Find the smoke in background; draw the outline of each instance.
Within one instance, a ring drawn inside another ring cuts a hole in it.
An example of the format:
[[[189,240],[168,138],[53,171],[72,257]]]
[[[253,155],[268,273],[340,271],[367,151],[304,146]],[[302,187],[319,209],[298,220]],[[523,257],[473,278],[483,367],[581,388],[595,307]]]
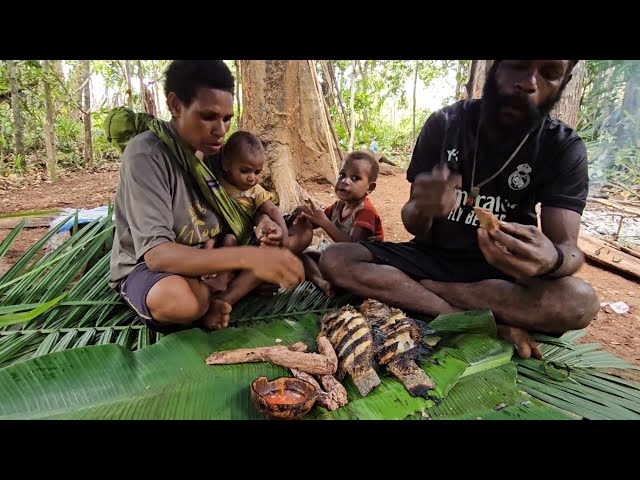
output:
[[[587,146],[589,160],[592,194],[606,186],[613,186],[618,190],[629,194],[636,193],[636,197],[640,198],[638,187],[640,183],[640,60],[587,60],[586,65],[578,129]]]

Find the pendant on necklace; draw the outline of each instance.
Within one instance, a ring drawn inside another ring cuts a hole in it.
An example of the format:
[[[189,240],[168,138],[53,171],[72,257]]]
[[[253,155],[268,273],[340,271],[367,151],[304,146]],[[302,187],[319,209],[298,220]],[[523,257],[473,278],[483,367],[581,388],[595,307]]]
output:
[[[470,207],[474,205],[476,199],[479,195],[480,191],[479,187],[471,187],[469,196],[465,204],[466,206]]]

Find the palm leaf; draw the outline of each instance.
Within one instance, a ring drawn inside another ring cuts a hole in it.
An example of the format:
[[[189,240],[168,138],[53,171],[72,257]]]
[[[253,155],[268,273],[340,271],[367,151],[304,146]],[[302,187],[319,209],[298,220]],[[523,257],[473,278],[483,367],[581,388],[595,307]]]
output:
[[[28,322],[33,319],[52,308],[62,300],[66,296],[63,294],[45,303],[41,304],[29,311],[17,313],[9,313],[0,315],[0,326],[5,326]]]
[[[33,216],[53,215],[54,214],[62,213],[62,211],[60,210],[53,209],[51,210],[29,211],[25,212],[21,212],[5,214],[0,214],[0,219],[13,218],[19,218]]]
[[[640,385],[597,370],[609,368],[638,370],[640,367],[629,364],[607,352],[599,350],[600,344],[583,344],[567,347],[563,346],[562,342],[578,338],[585,332],[572,332],[551,343],[539,343],[544,360],[515,358],[519,376],[518,380],[521,388],[539,400],[590,419],[640,419]]]
[[[261,297],[253,295],[246,297],[235,306],[231,315],[231,324],[238,324],[264,321],[285,316],[292,316],[311,313],[323,313],[345,304],[352,299],[353,295],[343,295],[331,300],[318,288],[312,283],[307,281],[290,291],[279,292],[276,296]]]
[[[9,249],[24,227],[26,223],[26,220],[24,220],[16,226],[12,230],[9,234],[0,244],[0,259],[3,258],[6,253]]]

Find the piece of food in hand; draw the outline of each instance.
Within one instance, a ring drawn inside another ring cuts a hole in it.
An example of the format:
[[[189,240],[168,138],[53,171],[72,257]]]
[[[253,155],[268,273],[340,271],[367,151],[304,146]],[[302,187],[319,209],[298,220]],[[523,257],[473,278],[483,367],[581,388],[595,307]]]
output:
[[[500,229],[500,222],[491,210],[486,209],[479,207],[474,207],[474,210],[478,218],[481,227],[485,229],[489,232],[492,232]]]

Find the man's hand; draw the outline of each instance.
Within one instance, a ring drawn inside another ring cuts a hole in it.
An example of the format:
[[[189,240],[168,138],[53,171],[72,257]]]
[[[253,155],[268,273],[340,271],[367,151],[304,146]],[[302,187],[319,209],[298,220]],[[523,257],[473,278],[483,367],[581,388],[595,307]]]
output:
[[[282,246],[284,238],[284,233],[278,224],[265,215],[259,222],[255,228],[256,236],[259,241],[261,246],[271,246],[273,247]]]
[[[461,188],[461,176],[456,173],[451,173],[446,165],[436,165],[430,173],[422,173],[417,175],[411,187],[410,200],[402,207],[401,218],[406,229],[415,236],[419,237],[427,234],[431,227],[433,218],[438,217],[447,217],[456,206],[456,188]]]
[[[438,217],[447,217],[456,205],[456,187],[461,189],[461,176],[456,173],[451,173],[446,164],[437,164],[430,173],[422,173],[417,175],[413,183],[410,201],[418,211],[423,215],[431,218]]]
[[[247,268],[252,271],[257,278],[263,281],[277,285],[287,289],[297,286],[305,280],[304,268],[301,260],[289,250],[266,246],[255,250],[255,254],[253,254],[250,263]]]
[[[485,228],[478,228],[478,244],[487,262],[506,274],[517,279],[523,279],[541,275],[551,270],[558,259],[558,253],[550,239],[534,226],[513,223],[501,222],[500,230],[496,230],[490,233]]]

